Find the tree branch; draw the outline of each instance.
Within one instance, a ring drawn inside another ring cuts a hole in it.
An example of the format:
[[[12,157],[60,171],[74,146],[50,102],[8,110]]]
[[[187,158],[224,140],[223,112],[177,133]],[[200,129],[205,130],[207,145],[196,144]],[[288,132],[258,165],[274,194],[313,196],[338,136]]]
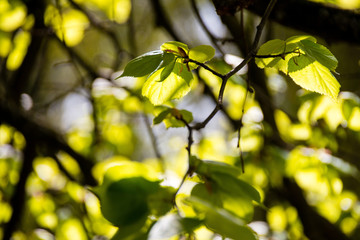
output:
[[[279,0],[277,6],[272,13],[270,19],[275,21],[285,26],[297,29],[321,37],[327,41],[346,41],[350,43],[360,44],[360,14],[350,10],[346,10],[314,2],[302,0]],[[263,12],[268,3],[268,0],[257,0],[247,9],[252,12],[259,15]]]

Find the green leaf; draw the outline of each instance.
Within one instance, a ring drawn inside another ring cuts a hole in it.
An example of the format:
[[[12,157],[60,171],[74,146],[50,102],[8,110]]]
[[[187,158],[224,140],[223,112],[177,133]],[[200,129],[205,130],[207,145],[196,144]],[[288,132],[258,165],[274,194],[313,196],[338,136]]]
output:
[[[193,79],[193,76],[191,72],[187,71],[187,69],[183,67],[183,64],[175,63],[175,66],[172,72],[164,81],[160,81],[161,77],[161,69],[157,71],[149,77],[143,86],[142,91],[142,95],[148,98],[150,102],[154,105],[160,105],[170,100],[174,99],[178,99],[183,97],[189,92],[191,88],[190,86]]]
[[[193,122],[193,118],[192,113],[186,110],[179,110],[175,108],[167,108],[161,112],[154,118],[153,123],[155,125],[160,123],[163,121],[166,127],[166,128],[173,127],[185,127],[185,125],[183,121],[179,120],[180,118],[184,119],[187,123]]]
[[[152,215],[159,217],[164,215],[172,209],[173,207],[174,194],[176,193],[176,189],[175,189],[171,187],[159,187],[159,189],[148,196],[148,205]]]
[[[337,60],[333,54],[324,46],[313,42],[314,41],[306,40],[301,40],[298,44],[299,47],[305,52],[306,56],[307,56],[314,59],[314,60],[319,62],[319,63],[333,71],[337,68],[338,61]]]
[[[220,195],[219,195],[217,190],[217,186],[212,186],[211,183],[207,183],[207,185],[206,185],[203,183],[197,183],[193,188],[191,192],[191,196],[194,197],[196,197],[203,200],[208,202],[214,206],[222,208],[222,201]]]
[[[249,184],[244,181],[225,173],[213,173],[210,177],[212,180],[216,182],[219,187],[219,188],[233,196],[241,196],[246,199],[253,200],[258,203],[261,204],[261,198],[259,192],[253,187]]]
[[[156,125],[160,123],[171,113],[171,109],[169,108],[168,108],[164,110],[157,115],[153,120],[153,124]]]
[[[336,100],[339,92],[340,86],[335,77],[331,74],[330,70],[335,71],[338,63],[337,59],[334,56],[326,47],[316,43],[316,39],[310,36],[295,36],[284,41],[276,39],[267,42],[261,46],[257,54],[258,55],[275,55],[295,51],[294,53],[286,54],[286,56],[261,58],[259,57],[255,59],[256,64],[261,68],[275,68],[289,75],[294,81],[296,83],[305,89],[329,96]]]
[[[267,42],[262,45],[259,49],[257,53],[257,55],[275,55],[284,53],[286,50],[285,41],[277,39],[275,39]],[[255,58],[255,62],[259,68],[264,68],[266,67],[273,68],[271,67],[280,68],[279,66],[282,61],[285,62],[281,57],[272,58],[270,57],[268,58]]]
[[[317,42],[316,38],[313,37],[308,35],[297,35],[299,36],[295,36],[289,37],[286,41],[286,43],[287,45],[295,43],[295,44],[303,40],[308,40],[316,43]]]
[[[161,72],[160,79],[159,81],[161,82],[163,81],[170,75],[174,68],[176,61],[176,59],[175,59],[171,62],[166,66],[165,66]]]
[[[259,68],[263,68],[267,67],[270,68],[274,68],[287,74],[288,74],[288,62],[292,57],[300,55],[296,52],[292,53],[289,53],[294,51],[299,48],[298,43],[303,40],[311,42],[316,42],[316,39],[311,36],[303,35],[301,36],[294,36],[289,38],[285,41],[277,39],[271,40],[262,45],[258,51],[256,55],[276,55],[286,53],[288,53],[282,57],[278,57],[272,58],[273,57],[263,58],[255,58],[255,62]]]
[[[201,199],[210,203],[214,206],[225,209],[245,221],[249,223],[252,219],[254,211],[254,206],[251,199],[245,196],[242,196],[243,192],[239,191],[240,192],[235,192],[236,188],[232,189],[234,191],[229,192],[223,190],[216,182],[208,181],[207,180],[206,184],[200,183],[193,188],[191,192],[191,196]]]
[[[200,45],[190,49],[189,54],[189,58],[193,60],[197,61],[201,63],[204,63],[210,60],[214,57],[215,53],[215,49],[212,47],[208,45]],[[190,68],[192,69],[196,69],[198,66],[197,64],[193,63],[189,63]]]
[[[179,116],[180,117],[186,121],[188,123],[192,122],[193,120],[193,118],[192,113],[186,110],[180,110],[173,108],[171,111],[171,117],[164,120],[164,125],[165,123],[166,128],[173,127],[175,128],[180,127],[185,127],[185,123],[183,121],[179,120]]]
[[[125,178],[110,184],[107,188],[103,190],[99,196],[103,216],[115,226],[122,227],[134,224],[140,221],[145,221],[150,211],[148,206],[147,199],[148,195],[152,192],[155,192],[159,186],[159,182],[152,182],[140,177],[135,177],[131,178]]]
[[[197,197],[192,196],[185,199],[185,203],[194,207],[197,211],[201,212],[205,215],[204,218],[205,225],[211,230],[223,236],[236,240],[256,240],[259,238],[256,234],[252,229],[245,225],[245,222],[241,219],[235,216],[228,211],[224,209],[219,208],[204,200]]]
[[[194,170],[197,173],[201,175],[206,177],[210,176],[214,173],[223,173],[228,174],[235,177],[239,176],[241,174],[241,170],[237,167],[230,165],[226,163],[215,161],[205,160],[201,160],[194,156],[192,156],[190,160],[190,165]]]
[[[163,52],[163,57],[161,62],[157,68],[150,74],[149,74],[148,78],[149,77],[154,73],[162,68],[163,68],[167,66],[174,61],[175,57],[176,56],[172,53]]]
[[[295,83],[301,86],[302,88],[332,97],[333,99],[337,99],[338,94],[340,89],[340,85],[335,78],[331,73],[329,69],[317,61],[312,58],[306,55],[294,56],[296,57],[291,58],[288,64],[288,68],[289,76],[293,79]]]
[[[130,225],[124,226],[115,233],[111,239],[112,240],[120,240],[127,239],[138,240],[143,239],[145,240],[147,235],[145,231],[143,230],[142,232],[141,230],[145,225],[145,221],[139,221],[135,223]]]
[[[118,78],[127,76],[136,77],[141,77],[149,74],[153,72],[160,64],[163,59],[163,51],[162,51],[156,50],[158,51],[152,51],[135,58],[128,63],[125,68],[124,71]]]

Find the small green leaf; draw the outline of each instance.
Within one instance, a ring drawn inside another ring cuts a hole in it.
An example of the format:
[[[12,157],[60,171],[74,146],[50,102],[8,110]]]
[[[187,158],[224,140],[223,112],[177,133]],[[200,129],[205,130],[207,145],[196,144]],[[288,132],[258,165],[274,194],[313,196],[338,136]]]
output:
[[[129,62],[126,66],[122,75],[117,78],[128,76],[135,77],[141,77],[149,74],[153,72],[160,64],[163,59],[163,51],[158,50],[156,51],[149,52],[138,57],[137,57]]]
[[[164,121],[166,128],[173,127],[175,128],[180,127],[185,127],[185,125],[183,121],[179,120],[179,116],[187,122],[188,123],[192,122],[193,120],[193,118],[192,113],[186,110],[184,110],[172,109],[172,117],[170,118],[165,119]],[[176,114],[175,113],[176,111]]]
[[[290,59],[288,64],[288,68],[289,76],[293,79],[295,83],[301,86],[302,88],[332,97],[333,99],[337,99],[338,94],[340,89],[340,85],[336,79],[331,73],[329,69],[317,61],[305,55],[297,56]]]
[[[215,161],[205,160],[201,160],[197,158],[193,155],[190,160],[190,166],[195,169],[193,170],[198,174],[206,177],[210,176],[214,173],[223,173],[228,174],[234,177],[236,177],[240,175],[241,174],[241,170],[237,167],[230,165],[226,163]]]
[[[144,84],[142,90],[142,95],[148,98],[150,102],[154,105],[160,105],[170,100],[174,99],[178,99],[184,97],[190,90],[190,86],[193,79],[192,73],[183,68],[183,65],[179,63],[175,63],[174,69],[168,77],[164,81],[160,81],[161,77],[161,69],[152,74],[147,80]]]
[[[338,62],[334,55],[324,46],[313,42],[314,41],[306,40],[301,40],[298,44],[299,47],[304,51],[307,56],[314,59],[314,60],[319,62],[319,63],[333,71],[334,71],[337,67]]]
[[[160,123],[163,121],[166,127],[166,128],[173,127],[185,127],[185,126],[184,122],[180,120],[180,118],[184,120],[188,123],[192,122],[193,118],[192,113],[186,110],[179,110],[175,108],[167,108],[161,112],[154,118],[153,123],[155,125]]]
[[[210,60],[214,57],[215,53],[215,49],[212,47],[208,45],[200,45],[190,49],[189,54],[189,58],[193,60],[197,61],[201,63],[204,63]],[[197,64],[193,63],[189,63],[191,69],[195,69],[199,66]]]
[[[287,53],[287,54],[281,57],[277,57],[273,58],[272,57],[264,58],[255,58],[255,62],[259,68],[274,68],[287,74],[288,74],[288,62],[291,58],[300,54],[300,52],[288,53],[294,51],[299,48],[298,43],[303,40],[311,41],[312,42],[316,42],[316,39],[311,36],[304,35],[300,36],[294,36],[289,38],[285,41],[277,39],[271,40],[262,45],[258,51],[256,55],[276,55],[280,54]]]
[[[243,220],[235,216],[225,209],[219,208],[204,200],[194,196],[184,199],[185,203],[194,207],[198,211],[204,214],[204,221],[206,226],[211,230],[223,236],[236,240],[258,240],[258,237],[254,231],[250,227],[246,226]]]
[[[171,109],[169,108],[166,109],[156,116],[153,120],[153,124],[156,125],[160,123],[171,113]]]
[[[285,41],[277,39],[275,39],[267,42],[262,45],[259,49],[257,53],[257,55],[275,55],[284,53],[286,49],[285,42]],[[281,57],[272,58],[268,57],[270,58],[255,58],[255,62],[259,68],[261,68],[270,67],[268,68],[275,67],[276,69],[277,64],[282,60]]]
[[[213,173],[210,177],[212,180],[216,182],[219,187],[220,188],[231,195],[238,196],[238,195],[244,198],[251,200],[253,200],[258,203],[261,204],[261,198],[259,192],[252,186],[244,181],[225,173]]]
[[[148,78],[149,77],[154,73],[162,68],[166,67],[166,66],[174,61],[175,57],[176,56],[172,53],[163,52],[163,58],[161,62],[157,68],[150,74],[149,74]]]
[[[176,59],[175,59],[171,62],[166,66],[165,66],[161,72],[160,78],[160,82],[164,81],[171,73],[173,71],[176,61]]]

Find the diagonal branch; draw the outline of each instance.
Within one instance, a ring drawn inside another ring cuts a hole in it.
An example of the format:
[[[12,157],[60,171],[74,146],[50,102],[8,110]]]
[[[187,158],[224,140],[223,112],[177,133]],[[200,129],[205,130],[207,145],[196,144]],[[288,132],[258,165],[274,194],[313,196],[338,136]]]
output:
[[[327,5],[310,1],[300,0],[279,0],[276,8],[269,18],[283,25],[303,31],[307,32],[307,33],[319,36],[328,41],[346,41],[350,43],[360,44],[360,16],[359,12],[342,9],[329,5]],[[257,1],[248,8],[251,12],[259,15],[263,12],[269,0],[255,0]]]

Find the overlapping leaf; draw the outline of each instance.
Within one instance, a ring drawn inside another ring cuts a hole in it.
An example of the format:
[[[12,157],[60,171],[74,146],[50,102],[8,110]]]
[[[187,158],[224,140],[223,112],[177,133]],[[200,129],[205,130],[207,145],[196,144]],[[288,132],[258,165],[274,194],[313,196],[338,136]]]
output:
[[[182,121],[189,123],[193,121],[193,118],[192,113],[186,110],[179,110],[175,108],[169,108],[165,107],[165,109],[158,114],[153,120],[153,124],[158,124],[162,122],[164,122],[167,128],[172,127],[185,127],[185,123]]]
[[[340,85],[330,71],[335,71],[338,61],[330,51],[325,47],[317,43],[316,44],[316,39],[310,36],[294,36],[285,41],[277,39],[268,41],[261,46],[257,54],[258,56],[255,61],[259,68],[274,68],[287,74],[299,85],[305,89],[329,96],[336,100],[339,92]]]
[[[212,59],[216,51],[211,46],[201,45],[191,49],[185,44],[177,41],[165,42],[161,47],[159,51],[153,51],[142,55],[130,61],[126,66],[123,73],[120,77],[130,76],[131,77],[140,77],[147,76],[147,80],[144,85],[142,91],[143,96],[147,97],[153,105],[160,105],[170,100],[182,98],[189,92],[193,78],[191,71],[199,66],[197,64],[190,62],[190,59],[203,63]]]

